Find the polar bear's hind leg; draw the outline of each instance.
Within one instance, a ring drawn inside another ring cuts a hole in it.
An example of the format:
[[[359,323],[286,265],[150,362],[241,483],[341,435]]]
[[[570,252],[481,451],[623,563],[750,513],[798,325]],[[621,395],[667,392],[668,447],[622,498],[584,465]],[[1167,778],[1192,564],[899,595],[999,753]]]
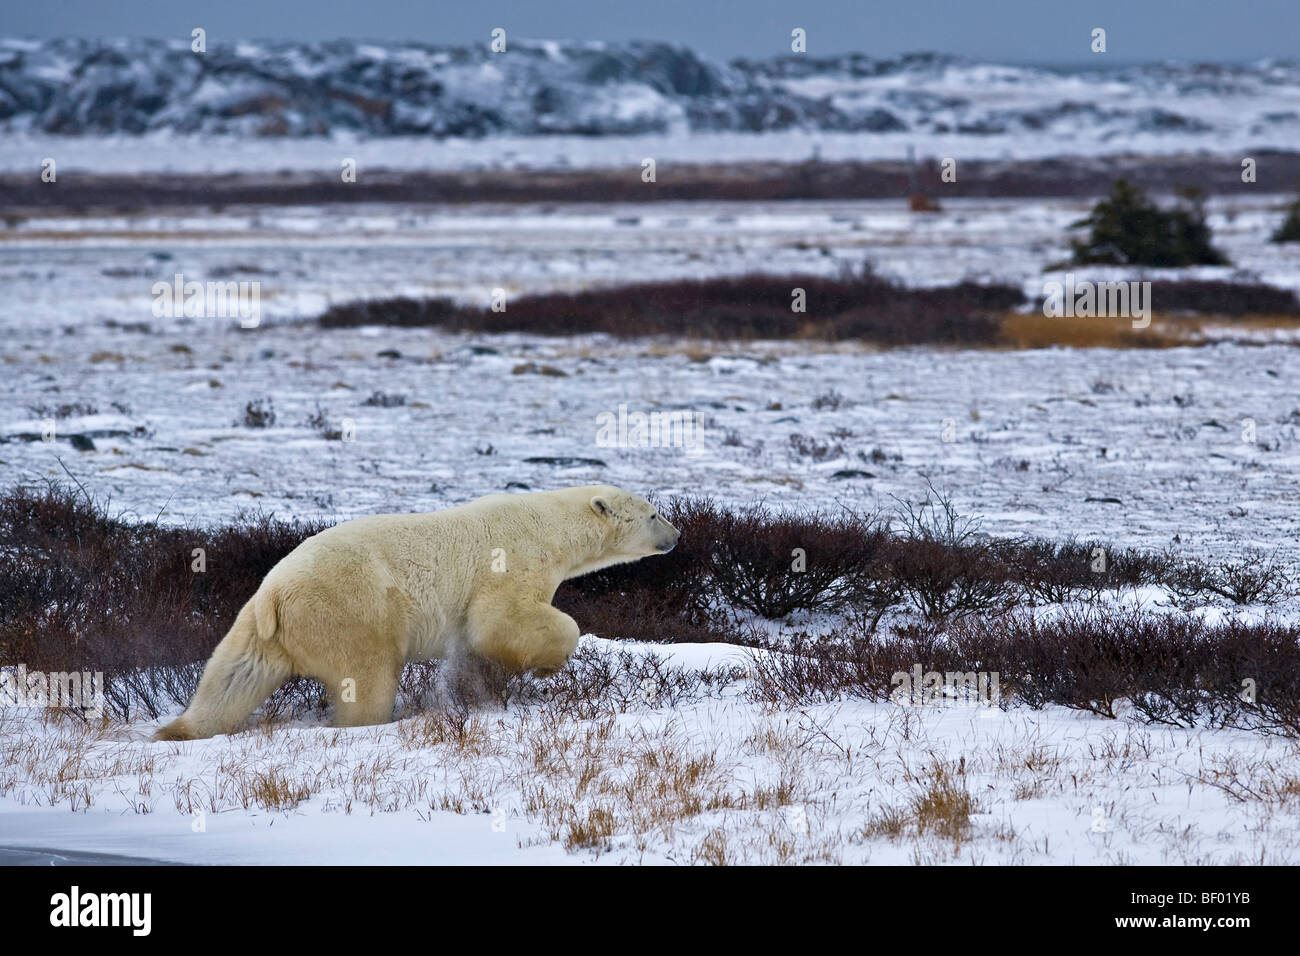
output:
[[[358,663],[353,667],[344,666],[340,673],[325,681],[329,698],[333,707],[333,724],[339,727],[369,726],[392,721],[399,681],[404,662],[395,654],[385,657],[375,657]]]
[[[196,692],[185,712],[154,735],[154,740],[188,740],[235,732],[258,706],[291,675],[291,665],[272,637],[268,640],[258,636],[253,599],[244,606],[230,630],[218,645],[204,670]]]

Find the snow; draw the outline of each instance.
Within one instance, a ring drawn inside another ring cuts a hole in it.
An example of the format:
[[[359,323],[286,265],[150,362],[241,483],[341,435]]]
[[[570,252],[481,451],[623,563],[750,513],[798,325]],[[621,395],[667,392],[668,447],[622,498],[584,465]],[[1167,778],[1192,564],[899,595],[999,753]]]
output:
[[[44,156],[56,157],[60,170],[214,172],[336,168],[341,148],[370,168],[407,169],[635,167],[647,155],[662,163],[700,162],[900,159],[912,145],[922,157],[1002,158],[1083,157],[1131,153],[1162,155],[1294,149],[1300,129],[1300,71],[1294,61],[1228,65],[1165,62],[1117,69],[1054,69],[918,54],[892,59],[791,57],[720,64],[679,47],[653,43],[514,42],[507,53],[490,53],[486,44],[442,49],[411,43],[219,43],[197,56],[185,42],[116,39],[27,41],[0,38],[0,88],[13,91],[0,127],[0,172],[31,171]]]
[[[985,515],[988,533],[1100,537],[1118,544],[1216,554],[1260,547],[1297,557],[1300,410],[1292,330],[1224,331],[1220,345],[1166,350],[877,350],[812,343],[701,344],[688,347],[593,337],[480,336],[386,328],[322,331],[304,322],[334,301],[400,295],[443,295],[483,304],[498,285],[513,295],[607,283],[763,270],[835,272],[868,259],[911,284],[954,282],[971,275],[1022,284],[1035,298],[1042,293],[1042,263],[1063,255],[1064,228],[1084,207],[1075,202],[953,201],[944,216],[916,220],[887,203],[677,203],[654,206],[454,207],[232,210],[207,220],[190,214],[46,219],[0,234],[1,320],[8,336],[0,346],[0,437],[41,433],[45,409],[85,401],[102,417],[58,420],[58,435],[121,430],[131,435],[95,437],[96,451],[74,453],[64,441],[0,443],[0,465],[8,481],[62,475],[58,457],[124,508],[178,522],[227,520],[244,507],[328,520],[377,511],[433,510],[520,482],[536,488],[580,481],[611,481],[674,496],[708,487],[722,503],[835,504],[888,509],[923,492],[927,476],[953,494],[964,513]],[[1280,196],[1211,206],[1216,238],[1235,261],[1265,281],[1300,288],[1300,250],[1266,243]],[[242,330],[237,318],[155,318],[151,288],[179,272],[188,280],[259,281],[262,325]],[[705,418],[703,449],[604,449],[596,445],[597,418],[624,403],[633,411],[691,410]],[[319,408],[335,428],[346,417],[356,423],[356,442],[328,441],[305,423]],[[242,426],[245,404],[268,396],[278,416],[275,428]],[[796,432],[831,445],[822,462],[799,457],[788,441]],[[522,459],[558,455],[602,459],[607,465],[558,468]],[[378,409],[364,403],[375,390],[407,396],[405,406]],[[554,365],[566,378],[512,373],[528,362]],[[834,391],[846,398],[839,408],[813,409],[813,400]],[[1150,271],[1151,276],[1234,273],[1222,270]],[[1246,417],[1256,421],[1256,443],[1241,440]],[[953,420],[956,442],[940,440],[944,419]],[[866,471],[870,478],[835,477],[843,470]]]
[[[954,157],[970,160],[1027,160],[1057,157],[1096,158],[1133,154],[1158,155],[1224,151],[1226,141],[1214,133],[1135,133],[1117,137],[1076,138],[1078,133],[1032,132],[981,135],[917,131],[855,133],[830,131],[718,132],[683,132],[676,129],[677,112],[665,118],[666,132],[653,134],[612,134],[601,136],[554,133],[543,136],[502,134],[488,139],[357,136],[343,131],[331,137],[269,138],[159,132],[136,136],[116,135],[51,136],[19,131],[0,137],[0,173],[39,173],[43,157],[55,157],[59,169],[104,174],[166,173],[217,174],[287,169],[316,170],[334,178],[342,157],[356,158],[360,169],[404,171],[636,168],[649,156],[662,167],[671,163],[694,164],[757,162],[801,163],[814,157],[825,162],[900,161],[912,147],[920,159]],[[1257,132],[1246,133],[1243,151],[1293,150],[1300,139],[1300,120],[1278,120]],[[654,99],[647,95],[631,118],[612,103],[608,116],[626,121],[643,115]],[[433,116],[426,108],[401,105],[412,116]]]
[[[19,784],[0,800],[0,845],[64,847],[190,863],[423,864],[499,864],[683,863],[705,858],[723,832],[730,862],[1154,865],[1293,864],[1300,860],[1300,835],[1292,808],[1232,795],[1232,780],[1249,785],[1295,762],[1295,743],[1241,732],[1148,727],[1123,719],[1112,721],[1059,708],[912,707],[859,700],[774,711],[746,700],[742,681],[720,697],[660,707],[634,703],[609,721],[561,721],[535,708],[485,709],[472,755],[449,743],[412,747],[400,729],[430,718],[417,715],[383,727],[342,730],[302,725],[178,745],[143,743],[132,730],[90,735],[64,788],[80,796],[51,803],[50,789]],[[599,754],[675,753],[709,763],[717,773],[706,792],[730,798],[731,805],[616,833],[594,846],[566,850],[552,839],[532,802],[548,785],[566,776],[561,768],[532,769],[533,754],[557,738],[592,733],[598,769],[589,793],[565,791],[574,818],[602,804],[602,780],[620,778],[619,766],[601,764]],[[963,840],[911,833],[896,837],[861,832],[890,809],[907,808],[939,769],[952,773],[975,801],[970,834]],[[231,777],[276,770],[313,782],[312,797],[283,812],[244,807]],[[0,724],[0,741],[11,748],[38,734],[44,746],[72,747],[83,732],[59,722],[11,716]],[[670,654],[675,665],[700,669],[719,664],[717,650],[687,645],[665,649],[586,638],[584,648]],[[434,809],[444,797],[473,804],[460,813]],[[793,795],[773,803],[763,798],[783,786]],[[123,772],[89,776],[100,762]]]
[[[1042,292],[1043,264],[1063,257],[1063,230],[1084,208],[1072,201],[951,201],[942,217],[914,218],[885,202],[263,209],[53,217],[0,231],[0,481],[63,479],[60,457],[87,487],[127,514],[181,524],[227,521],[247,507],[308,519],[436,509],[520,482],[536,488],[603,480],[668,497],[709,491],[720,503],[891,510],[935,483],[992,535],[1077,536],[1216,559],[1263,550],[1300,565],[1300,405],[1294,342],[1227,330],[1216,345],[1164,350],[893,350],[801,342],[693,343],[475,335],[376,327],[323,332],[307,320],[328,304],[363,296],[442,295],[479,302],[497,285],[516,294],[626,281],[766,270],[831,274],[867,259],[911,285],[947,283],[975,274]],[[666,705],[640,699],[588,721],[535,704],[483,705],[472,714],[472,746],[424,733],[440,719],[436,711],[406,712],[393,725],[338,731],[305,718],[240,735],[178,745],[147,742],[156,721],[88,728],[54,712],[0,711],[0,846],[59,847],[196,863],[616,863],[765,862],[1186,864],[1300,863],[1295,800],[1257,795],[1296,777],[1296,742],[1233,730],[1161,728],[1066,710],[909,707],[854,699],[785,709],[750,698],[744,650],[724,645],[636,645],[585,635],[583,652],[654,654],[686,672],[727,672],[718,688]],[[1298,251],[1265,243],[1282,196],[1210,204],[1214,234],[1240,267],[1278,284],[1300,288]],[[189,279],[260,280],[263,325],[153,317],[150,288],[179,272]],[[597,416],[626,404],[638,411],[693,409],[707,419],[702,450],[598,447]],[[975,799],[970,833],[961,841],[908,831],[892,838],[880,821],[911,806],[944,773]],[[699,810],[642,796],[634,811],[614,796],[664,752],[700,762]],[[266,810],[248,797],[249,780],[274,772],[310,787],[310,796],[284,810]],[[606,748],[595,783],[583,791],[558,755],[590,738]],[[589,846],[564,846],[570,824],[613,805],[615,832]],[[57,436],[94,433],[95,451],[17,437],[43,432],[44,416],[72,402],[90,405],[56,421]],[[306,423],[320,406],[332,426],[353,419],[356,441],[330,441]],[[266,430],[240,425],[247,402],[271,397],[278,421]],[[843,446],[821,462],[802,458],[789,446],[792,433]],[[523,461],[542,455],[600,458],[606,465],[560,468]],[[1152,588],[1116,598],[1159,610],[1169,595]],[[529,362],[561,368],[564,378],[513,372]],[[1295,620],[1295,606],[1231,612]],[[397,407],[365,405],[373,391],[407,396]],[[1241,441],[1241,418],[1257,421],[1256,443]],[[813,401],[833,391],[845,401],[818,409]],[[955,421],[956,441],[941,440],[943,419]]]

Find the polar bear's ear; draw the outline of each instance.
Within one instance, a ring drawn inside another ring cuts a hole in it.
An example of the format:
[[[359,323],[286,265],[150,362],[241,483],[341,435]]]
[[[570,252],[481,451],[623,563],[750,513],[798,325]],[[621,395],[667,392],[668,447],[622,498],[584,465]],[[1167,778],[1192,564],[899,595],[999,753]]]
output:
[[[599,516],[605,518],[613,518],[613,510],[606,498],[599,496],[594,496],[590,501],[590,506],[593,512]]]

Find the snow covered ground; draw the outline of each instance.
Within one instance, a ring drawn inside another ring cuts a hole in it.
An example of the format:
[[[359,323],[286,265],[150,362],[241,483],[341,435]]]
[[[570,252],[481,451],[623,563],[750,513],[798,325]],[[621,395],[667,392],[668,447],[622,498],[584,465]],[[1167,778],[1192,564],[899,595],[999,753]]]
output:
[[[1064,256],[1063,226],[1083,213],[1080,203],[973,201],[950,202],[944,217],[913,218],[886,203],[682,204],[629,207],[230,210],[218,215],[28,220],[0,234],[0,484],[65,476],[58,460],[115,510],[176,523],[225,521],[243,508],[339,520],[363,513],[436,509],[494,490],[606,481],[665,496],[710,493],[722,503],[889,510],[935,483],[994,535],[1077,536],[1217,558],[1264,549],[1300,565],[1300,366],[1285,335],[1171,350],[893,351],[802,343],[721,344],[465,335],[383,328],[323,331],[304,321],[332,301],[401,294],[444,294],[479,302],[496,286],[513,293],[754,269],[832,272],[865,259],[912,284],[948,283],[973,274],[1042,290],[1044,264]],[[617,649],[666,655],[685,670],[724,670],[716,689],[671,702],[645,699],[593,719],[557,718],[543,704],[477,711],[459,730],[437,712],[413,713],[388,726],[339,732],[308,721],[194,744],[148,744],[149,723],[88,728],[52,713],[0,712],[0,846],[63,847],[192,862],[681,862],[1298,863],[1297,744],[1244,732],[1157,728],[1060,709],[916,708],[857,701],[784,710],[749,698],[742,650],[710,646]],[[150,312],[151,286],[181,271],[187,278],[261,281],[262,325],[242,330],[236,319],[160,319]],[[1211,205],[1216,241],[1263,281],[1300,288],[1297,251],[1264,243],[1279,197]],[[599,414],[684,409],[704,417],[698,447],[608,448],[597,441]],[[916,832],[916,810],[941,780],[974,801],[968,833]],[[270,428],[247,427],[245,405],[268,398],[276,414]],[[524,460],[543,457],[597,460],[565,466]],[[587,653],[604,653],[611,643],[586,636]],[[90,437],[95,450],[75,451],[70,435]],[[353,441],[325,437],[351,421]],[[51,417],[56,441],[38,440]]]
[[[182,272],[187,280],[258,281],[263,322],[313,317],[334,301],[400,295],[443,295],[486,305],[493,288],[514,295],[630,282],[751,272],[835,274],[869,260],[878,271],[913,285],[941,285],[970,277],[1022,284],[1029,295],[1041,301],[1047,265],[1069,258],[1069,225],[1087,214],[1091,204],[1081,200],[953,199],[941,215],[912,215],[896,200],[418,205],[357,205],[272,208],[252,206],[108,216],[59,213],[10,222],[0,230],[0,316],[5,328],[30,327],[33,335],[56,335],[71,327],[83,334],[102,322],[139,323],[205,337],[229,331],[218,320],[184,327],[152,316],[152,285]],[[1290,197],[1262,195],[1210,201],[1207,216],[1216,241],[1235,266],[1144,271],[1148,278],[1245,276],[1300,291],[1300,247],[1267,243]],[[1116,270],[1088,269],[1094,279],[1119,278]]]
[[[332,302],[396,295],[443,295],[485,304],[494,286],[512,295],[608,283],[764,270],[834,272],[867,261],[913,285],[952,282],[970,276],[1022,284],[1031,296],[1041,295],[1045,264],[1065,256],[1064,227],[1084,210],[1073,202],[967,200],[940,217],[911,217],[886,202],[691,203],[622,207],[232,210],[224,214],[33,220],[0,237],[0,363],[0,469],[7,481],[62,473],[56,455],[124,509],[179,522],[221,520],[248,506],[309,517],[344,518],[373,511],[434,509],[518,483],[535,488],[603,479],[665,494],[707,490],[722,500],[881,507],[922,493],[928,475],[992,533],[1081,534],[1160,549],[1174,543],[1210,554],[1259,546],[1297,552],[1297,369],[1287,329],[1242,333],[1248,343],[1168,350],[892,351],[802,343],[723,345],[454,335],[432,330],[362,329],[325,332],[303,322]],[[1300,249],[1266,243],[1276,196],[1212,208],[1216,239],[1239,266],[1274,284],[1300,289]],[[261,326],[243,330],[237,318],[158,318],[151,313],[153,283],[188,279],[260,282]],[[679,410],[699,412],[706,427],[697,448],[601,448],[597,417],[630,411]],[[58,435],[87,434],[97,450],[75,453],[66,441],[28,441],[53,414]],[[245,405],[270,398],[277,422],[264,430],[243,426]],[[554,466],[523,461],[548,455],[598,459],[603,465]],[[336,430],[349,418],[355,441],[328,441],[310,419]],[[1229,277],[1231,268],[1149,273]],[[405,400],[392,407],[367,403],[377,390]],[[1243,441],[1243,418],[1255,420],[1255,441]],[[791,434],[811,438],[806,455],[791,445]]]
[[[1,715],[0,843],[142,856],[191,863],[423,864],[691,863],[1058,864],[1295,864],[1300,858],[1294,786],[1297,759],[1295,742],[1232,731],[1191,731],[1104,720],[1059,708],[912,707],[855,701],[785,710],[764,707],[745,696],[744,652],[708,646],[647,647],[588,638],[581,652],[662,655],[672,667],[733,673],[710,693],[670,705],[639,699],[588,720],[558,719],[543,705],[478,710],[463,725],[432,711],[380,727],[346,730],[298,725],[180,745],[142,742],[147,727],[88,729],[67,717]],[[969,802],[968,823],[950,826],[940,807],[953,792]]]
[[[7,481],[63,476],[58,460],[117,508],[178,522],[226,520],[242,508],[334,520],[372,512],[432,510],[513,485],[541,488],[604,481],[665,495],[708,493],[729,505],[761,498],[788,506],[893,510],[895,496],[915,501],[930,480],[953,495],[963,513],[983,515],[989,533],[1097,537],[1122,544],[1222,556],[1257,547],[1300,559],[1300,405],[1293,345],[1228,345],[1163,351],[820,351],[776,345],[659,354],[655,345],[478,337],[377,329],[324,333],[309,327],[269,327],[253,335],[117,334],[113,351],[88,364],[83,335],[55,336],[28,350],[5,346],[5,436],[39,436],[44,417],[62,403],[87,402],[98,414],[55,419],[57,436],[90,435],[96,450],[77,452],[67,442],[12,439],[0,447],[0,465]],[[599,444],[599,417],[622,406],[630,411],[685,410],[702,415],[703,431],[695,447],[613,448]],[[245,405],[269,397],[277,419],[269,429],[244,426]],[[328,428],[353,423],[353,441],[331,440],[307,422],[320,411]],[[376,391],[406,400],[393,408],[368,403]],[[594,460],[568,465],[527,462],[545,456]],[[530,362],[563,375],[513,372]],[[1245,418],[1255,421],[1255,441],[1242,440]],[[805,436],[813,445],[796,449],[790,436]]]
[[[1163,155],[1222,152],[1230,142],[1217,131],[1190,134],[1134,133],[1099,139],[1075,129],[1043,133],[1021,131],[975,137],[956,133],[795,131],[763,132],[707,132],[600,136],[567,135],[535,136],[500,135],[488,139],[351,136],[262,139],[172,134],[53,136],[19,131],[0,137],[0,173],[39,173],[43,159],[53,157],[61,170],[102,174],[209,174],[317,170],[322,177],[337,178],[342,157],[355,159],[359,170],[423,171],[638,168],[650,156],[663,168],[672,163],[693,164],[760,162],[798,163],[815,158],[825,162],[902,161],[913,148],[919,158],[959,157],[966,160],[1028,160],[1062,156],[1100,158],[1123,154]],[[1296,148],[1295,124],[1243,133],[1240,155]]]

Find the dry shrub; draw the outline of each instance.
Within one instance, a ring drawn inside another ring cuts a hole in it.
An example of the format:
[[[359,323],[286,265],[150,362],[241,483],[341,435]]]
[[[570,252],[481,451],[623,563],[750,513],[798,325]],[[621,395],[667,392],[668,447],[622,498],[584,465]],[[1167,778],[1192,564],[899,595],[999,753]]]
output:
[[[808,338],[859,339],[890,345],[930,342],[993,342],[1000,326],[995,315],[1024,303],[1023,293],[1017,288],[966,282],[944,288],[910,289],[875,274],[869,267],[837,278],[808,275],[750,275],[638,284],[577,292],[522,296],[503,311],[456,305],[445,299],[413,300],[408,298],[351,302],[330,307],[318,320],[323,329],[379,324],[440,327],[452,330],[492,333],[523,332],[545,335],[599,333],[619,337],[665,336],[716,339]],[[805,290],[806,312],[791,309],[794,289]]]
[[[453,301],[443,298],[412,299],[406,296],[382,300],[360,300],[329,307],[318,319],[319,326],[328,329],[374,325],[400,327],[422,327],[439,326],[454,320],[459,310]]]
[[[744,668],[738,664],[730,667],[703,670],[672,665],[658,655],[582,647],[571,659],[566,667],[544,681],[522,675],[514,679],[510,700],[524,704],[540,704],[546,712],[584,720],[610,717],[640,709],[673,708],[687,701],[718,696],[745,676]]]
[[[956,544],[916,537],[902,537],[894,540],[889,550],[888,563],[889,572],[913,606],[928,620],[941,620],[953,616],[1002,611],[1014,604],[1016,592],[1010,585],[1010,572],[997,549],[984,542],[965,542]]]
[[[865,518],[846,512],[838,515],[812,514],[776,514],[764,506],[756,505],[738,511],[714,514],[706,566],[716,591],[729,605],[772,619],[783,618],[795,611],[837,610],[862,590],[858,584],[877,569],[889,533],[874,517]]]
[[[1101,542],[1068,540],[1063,542],[1028,539],[995,542],[993,546],[1006,567],[1011,580],[1023,593],[1042,603],[1067,603],[1088,596],[1095,597],[1101,590],[1116,590],[1158,583],[1167,579],[1176,565],[1168,555],[1130,549],[1112,551]]]
[[[125,717],[140,709],[153,718],[192,695],[201,666],[271,567],[308,536],[322,529],[324,525],[283,521],[259,514],[244,515],[229,525],[215,529],[167,528],[150,521],[134,522],[112,515],[83,491],[53,484],[42,488],[13,488],[0,498],[0,665],[24,663],[35,671],[87,670],[104,672],[110,707]],[[206,571],[191,570],[196,547],[205,551]]]
[[[1179,596],[1189,599],[1213,595],[1239,605],[1276,604],[1295,594],[1295,584],[1287,569],[1274,554],[1251,554],[1243,558],[1214,561],[1197,560],[1185,563],[1169,574],[1166,583]]]
[[[1149,301],[1163,312],[1188,312],[1218,316],[1279,315],[1300,316],[1300,303],[1294,291],[1258,283],[1182,279],[1152,281]]]
[[[980,532],[981,519],[966,517],[959,513],[951,497],[927,482],[927,491],[918,503],[900,501],[895,523],[899,531],[891,547],[889,566],[893,577],[912,604],[927,620],[939,620],[955,615],[1004,610],[1015,601],[1015,593],[1010,584],[1010,575],[999,549]]]
[[[998,671],[1004,694],[1035,706],[1053,702],[1113,717],[1123,699],[1153,722],[1229,724],[1279,733],[1300,733],[1300,657],[1295,630],[1275,623],[1207,625],[1185,616],[1161,616],[1093,606],[1044,621],[1005,612],[1018,593],[1061,604],[1101,590],[1162,582],[1248,604],[1278,600],[1291,589],[1288,573],[1271,559],[1188,566],[1161,554],[1106,549],[1106,571],[1092,571],[1095,543],[990,540],[932,489],[920,505],[904,507],[899,528],[887,531],[875,517],[780,514],[758,506],[730,513],[704,499],[667,502],[662,512],[684,532],[675,551],[651,561],[615,567],[564,583],[555,600],[589,631],[616,638],[741,643],[763,647],[769,640],[744,615],[784,616],[797,611],[839,613],[835,634],[797,634],[755,664],[754,694],[771,702],[827,699],[846,693],[888,699],[893,674],[920,664],[936,671]],[[243,604],[278,560],[320,527],[255,515],[212,529],[172,528],[112,515],[79,488],[13,488],[0,498],[0,665],[23,664],[36,671],[104,671],[110,711],[121,717],[157,716],[190,698],[205,661]],[[411,664],[403,676],[401,706],[463,715],[485,703],[540,703],[591,716],[715,695],[738,674],[684,670],[644,654],[604,655],[584,652],[548,681],[504,673],[498,666],[476,660]],[[262,710],[267,717],[323,713],[324,691],[315,681],[295,678],[275,693]],[[884,612],[906,598],[927,622],[876,633]],[[207,571],[190,570],[196,546],[206,549]],[[791,569],[797,547],[807,554],[803,572]]]
[[[1115,718],[1123,701],[1149,722],[1183,726],[1230,726],[1292,736],[1300,735],[1300,628],[1269,622],[1208,624],[1198,618],[1130,610],[1092,608],[1040,620],[1028,614],[963,618],[940,626],[896,628],[885,636],[846,627],[831,635],[794,634],[753,654],[751,695],[765,702],[787,706],[852,697],[883,701],[890,699],[895,687],[893,676],[920,666],[925,673],[998,673],[999,707],[1018,701],[1033,707],[1055,704]]]
[[[1261,284],[1187,280],[1153,281],[1150,302],[1161,309],[1148,328],[1134,329],[1130,317],[1058,318],[1014,311],[1025,304],[1024,292],[1017,287],[966,281],[945,287],[908,288],[875,273],[869,265],[837,277],[753,274],[697,280],[678,280],[519,297],[503,312],[457,304],[445,298],[364,300],[333,305],[317,319],[323,329],[384,325],[489,333],[525,332],[543,335],[605,334],[617,337],[666,336],[676,338],[732,339],[797,338],[837,341],[858,340],[886,347],[926,344],[973,346],[1116,348],[1166,348],[1201,340],[1201,329],[1195,321],[1170,318],[1171,312],[1234,317],[1300,317],[1300,304],[1292,291]],[[804,289],[806,312],[792,311],[792,291]]]

